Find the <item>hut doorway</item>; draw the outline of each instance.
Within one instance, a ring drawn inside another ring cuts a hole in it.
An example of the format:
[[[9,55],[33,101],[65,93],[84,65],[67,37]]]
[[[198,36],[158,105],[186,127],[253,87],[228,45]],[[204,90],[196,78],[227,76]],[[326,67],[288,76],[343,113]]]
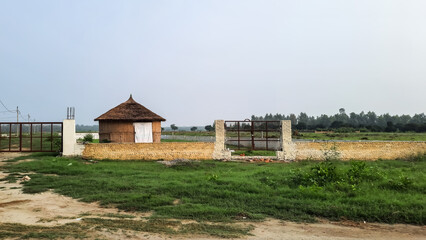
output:
[[[135,131],[135,143],[152,143],[153,141],[152,126],[152,122],[135,122],[137,123],[133,123]]]

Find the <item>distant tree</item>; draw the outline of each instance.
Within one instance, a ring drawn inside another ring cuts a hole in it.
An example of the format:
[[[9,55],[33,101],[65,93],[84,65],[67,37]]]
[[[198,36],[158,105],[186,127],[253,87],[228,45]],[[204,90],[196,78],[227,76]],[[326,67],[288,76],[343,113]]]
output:
[[[297,123],[297,119],[296,115],[292,113],[291,115],[290,113],[290,117],[289,117],[291,121],[292,126],[293,125],[296,125]]]
[[[396,131],[396,129],[392,121],[388,121],[387,124],[386,129],[385,127],[385,132],[392,132]]]
[[[406,123],[403,130],[406,131],[411,132],[415,132],[417,130],[418,126],[417,124],[413,123],[408,123],[407,125]]]
[[[161,131],[164,131],[164,128],[162,126]]]
[[[170,126],[173,131],[175,131],[179,128],[174,124],[171,124]]]
[[[214,127],[211,126],[213,125],[206,125],[205,128],[206,131],[214,131]]]
[[[190,130],[192,131],[196,131],[197,129],[198,128],[194,126],[193,128],[192,126]]]
[[[343,126],[343,122],[341,121],[333,121],[330,126],[330,128],[334,128],[333,129],[342,127]]]
[[[305,113],[301,112],[298,117],[297,119],[298,123],[302,122],[306,124],[305,125],[308,123],[309,119],[308,115]]]

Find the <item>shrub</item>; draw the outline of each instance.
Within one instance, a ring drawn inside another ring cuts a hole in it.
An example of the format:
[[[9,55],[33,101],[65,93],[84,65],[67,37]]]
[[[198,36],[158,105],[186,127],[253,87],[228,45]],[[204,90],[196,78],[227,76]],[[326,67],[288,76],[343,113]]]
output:
[[[336,171],[336,167],[334,165],[331,161],[325,161],[318,164],[312,168],[310,173],[308,176],[308,180],[314,185],[319,186],[323,186],[329,183],[335,182],[338,178]]]
[[[359,184],[361,181],[363,176],[364,176],[366,169],[366,163],[361,161],[353,161],[355,162],[351,162],[351,167],[348,171],[347,173],[348,181],[351,184]]]
[[[93,142],[93,135],[89,133],[90,134],[86,134],[83,139],[84,142]]]
[[[382,184],[382,187],[393,190],[401,191],[402,190],[407,190],[413,187],[413,180],[403,175],[401,175],[397,178],[399,179],[391,179],[386,182],[387,183]]]

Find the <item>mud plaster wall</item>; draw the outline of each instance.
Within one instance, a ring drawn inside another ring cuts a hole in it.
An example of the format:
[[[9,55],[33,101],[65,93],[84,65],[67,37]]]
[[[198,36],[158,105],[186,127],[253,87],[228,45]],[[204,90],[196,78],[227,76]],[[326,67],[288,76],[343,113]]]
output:
[[[405,158],[420,153],[426,153],[426,142],[294,142],[295,160],[304,160],[308,159],[317,160],[324,160],[324,151],[330,151],[335,144],[336,151],[339,153],[339,158],[343,160],[357,159],[358,160],[369,160],[388,159]]]
[[[88,144],[86,145],[82,155],[86,159],[93,159],[100,160],[104,159],[125,160],[165,160],[182,159],[205,160],[212,159],[214,148],[214,143],[194,142],[187,143],[185,142],[171,142],[169,143],[110,143]]]

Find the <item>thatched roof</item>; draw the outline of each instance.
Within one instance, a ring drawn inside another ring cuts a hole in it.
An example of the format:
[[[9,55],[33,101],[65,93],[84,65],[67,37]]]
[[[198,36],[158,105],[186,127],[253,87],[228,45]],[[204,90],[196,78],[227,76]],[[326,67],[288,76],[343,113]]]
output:
[[[133,100],[132,95],[130,97],[126,102],[122,103],[114,108],[113,108],[95,119],[95,121],[104,120],[121,120],[149,122],[154,121],[166,121],[165,119],[158,115],[154,113],[142,105]]]

